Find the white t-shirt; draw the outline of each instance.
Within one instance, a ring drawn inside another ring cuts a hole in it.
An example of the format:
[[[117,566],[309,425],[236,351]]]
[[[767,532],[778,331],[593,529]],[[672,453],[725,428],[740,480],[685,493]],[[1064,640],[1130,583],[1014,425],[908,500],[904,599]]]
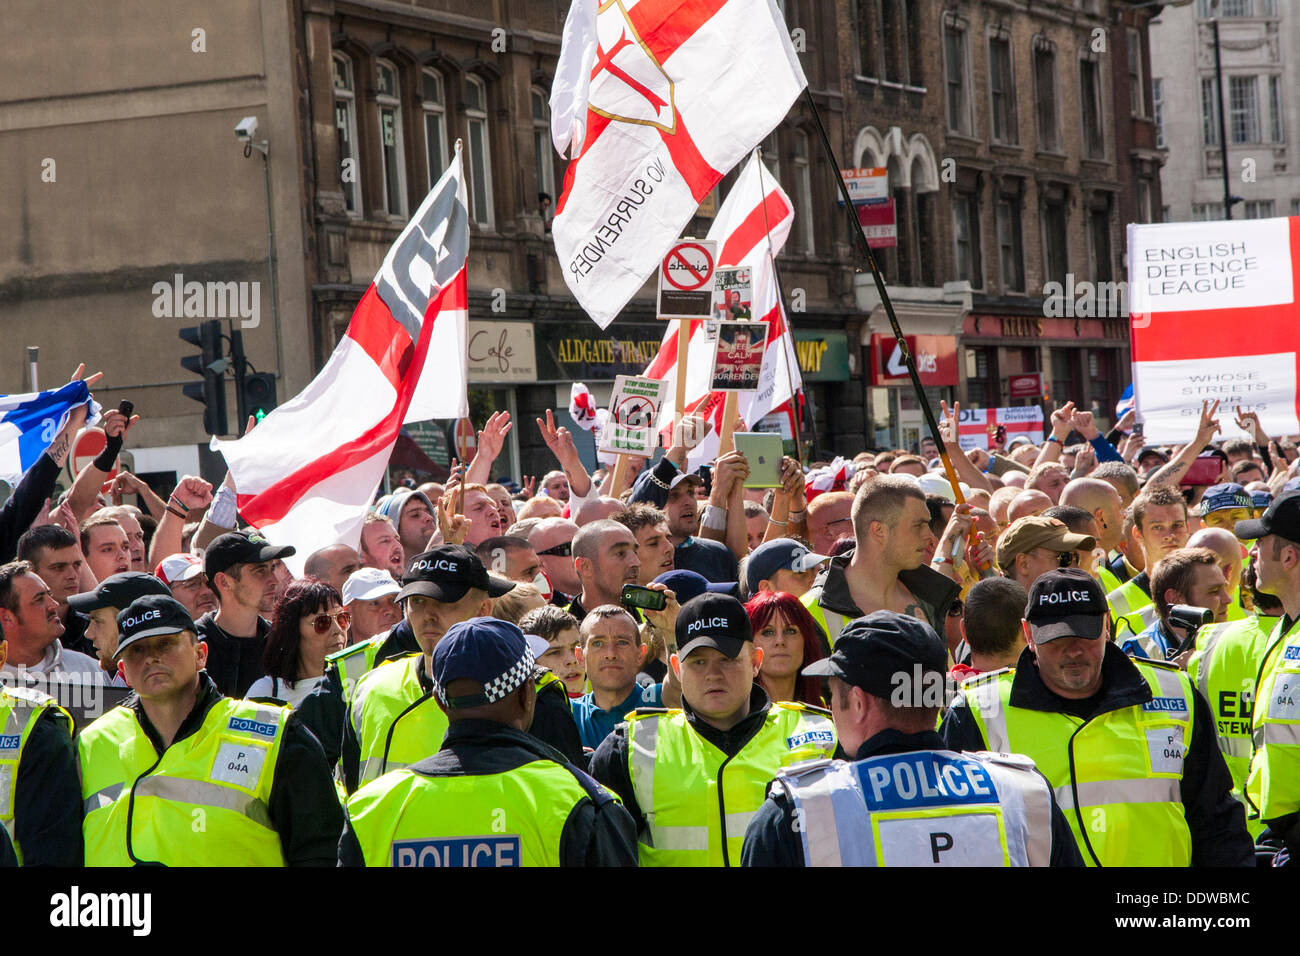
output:
[[[314,692],[325,677],[323,676],[291,682],[282,679],[263,676],[253,683],[246,694],[246,699],[255,697],[272,698],[283,701],[295,710],[305,698]]]

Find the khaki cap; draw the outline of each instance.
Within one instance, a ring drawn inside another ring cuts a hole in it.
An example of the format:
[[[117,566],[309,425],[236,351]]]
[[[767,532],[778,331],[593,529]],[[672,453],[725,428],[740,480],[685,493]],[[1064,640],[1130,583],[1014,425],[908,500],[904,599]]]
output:
[[[999,538],[996,553],[998,564],[1005,571],[1013,564],[1015,555],[1026,553],[1036,548],[1044,547],[1061,553],[1078,550],[1092,550],[1097,545],[1094,537],[1071,532],[1065,524],[1057,519],[1038,516],[1028,516],[1013,522]]]

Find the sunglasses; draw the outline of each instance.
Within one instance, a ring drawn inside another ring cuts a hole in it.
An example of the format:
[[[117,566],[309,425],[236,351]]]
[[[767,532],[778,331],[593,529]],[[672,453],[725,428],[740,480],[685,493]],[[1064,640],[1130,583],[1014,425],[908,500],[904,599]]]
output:
[[[340,629],[346,630],[350,624],[351,614],[346,611],[340,611],[333,614],[320,613],[313,618],[312,623],[316,634],[322,636],[329,633],[333,622],[337,622]]]
[[[567,557],[571,556],[572,550],[572,542],[566,542],[548,549],[535,552],[538,556],[558,556]]]
[[[964,602],[960,599],[956,599],[950,607],[947,616],[951,618],[958,618],[964,616]]]

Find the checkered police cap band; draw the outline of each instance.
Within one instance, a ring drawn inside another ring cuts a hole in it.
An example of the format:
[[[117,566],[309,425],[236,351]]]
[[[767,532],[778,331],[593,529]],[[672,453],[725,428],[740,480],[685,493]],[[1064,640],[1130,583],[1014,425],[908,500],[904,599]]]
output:
[[[533,679],[537,669],[535,657],[531,649],[525,646],[523,655],[505,672],[487,683],[482,694],[448,698],[442,685],[434,679],[433,684],[435,694],[444,706],[451,708],[480,706],[493,703],[508,696],[528,681]]]

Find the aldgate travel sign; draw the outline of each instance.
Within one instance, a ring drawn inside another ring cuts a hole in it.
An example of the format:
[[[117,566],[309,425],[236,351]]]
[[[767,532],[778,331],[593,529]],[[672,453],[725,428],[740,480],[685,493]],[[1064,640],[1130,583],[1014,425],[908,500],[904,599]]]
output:
[[[634,323],[616,323],[606,333],[588,322],[536,325],[538,381],[572,382],[613,381],[617,375],[640,375],[659,352],[663,334],[664,324]]]

